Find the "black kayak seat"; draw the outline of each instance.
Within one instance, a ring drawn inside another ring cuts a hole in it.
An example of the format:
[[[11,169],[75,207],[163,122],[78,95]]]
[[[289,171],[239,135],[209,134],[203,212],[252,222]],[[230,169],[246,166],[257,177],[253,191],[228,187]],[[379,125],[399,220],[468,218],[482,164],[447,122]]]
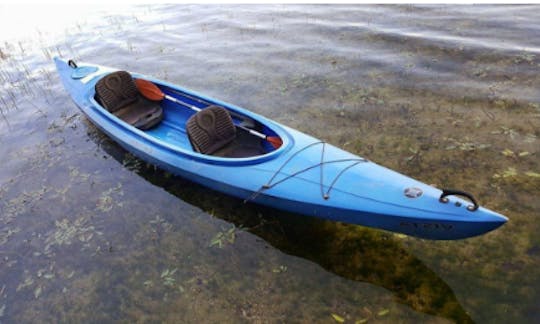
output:
[[[186,127],[187,133],[194,150],[200,153],[210,155],[226,157],[234,157],[239,158],[260,155],[265,153],[258,138],[253,136],[246,132],[237,132],[235,126],[229,113],[225,108],[215,105],[210,105],[190,117],[187,122]]]
[[[187,132],[193,148],[198,152],[211,155],[231,142],[236,138],[236,129],[230,115],[225,108],[216,105],[212,105],[191,116],[187,122]]]
[[[106,76],[97,82],[95,87],[96,93],[96,99],[103,107],[116,116],[127,123],[142,130],[150,129],[159,123],[163,118],[163,110],[159,103],[144,98],[139,92],[135,84],[131,75],[125,71],[116,71]]]

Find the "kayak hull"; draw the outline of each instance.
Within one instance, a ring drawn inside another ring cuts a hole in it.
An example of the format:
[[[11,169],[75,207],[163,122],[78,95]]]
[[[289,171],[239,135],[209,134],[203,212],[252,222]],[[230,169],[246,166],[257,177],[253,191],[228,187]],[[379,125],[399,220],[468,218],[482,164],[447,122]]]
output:
[[[96,102],[94,86],[100,78],[117,70],[90,64],[79,67],[70,66],[64,59],[54,58],[58,72],[66,89],[76,104],[95,125],[128,151],[142,159],[172,173],[217,191],[252,202],[288,211],[321,218],[387,230],[428,239],[447,240],[467,238],[488,232],[507,222],[506,217],[482,207],[472,211],[470,201],[451,195],[446,202],[439,201],[442,191],[319,140],[244,109],[165,82],[138,74],[132,73],[135,78],[143,78],[156,84],[168,95],[184,100],[190,100],[190,104],[210,103],[224,107],[232,113],[254,121],[266,135],[280,137],[283,143],[277,150],[266,143],[266,153],[258,156],[243,158],[227,158],[210,156],[194,152],[189,144],[183,123],[194,113],[188,109],[166,101],[160,102],[166,114],[162,125],[148,131],[142,131],[127,124],[109,113]]]

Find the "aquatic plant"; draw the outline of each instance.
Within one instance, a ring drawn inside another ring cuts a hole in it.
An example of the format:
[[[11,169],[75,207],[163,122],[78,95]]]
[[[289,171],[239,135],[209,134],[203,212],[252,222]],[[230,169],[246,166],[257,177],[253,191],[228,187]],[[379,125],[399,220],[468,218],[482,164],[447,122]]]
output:
[[[214,236],[210,242],[209,246],[211,247],[216,246],[222,249],[225,244],[233,244],[236,238],[236,234],[237,228],[233,225],[231,228],[225,231],[219,232]]]

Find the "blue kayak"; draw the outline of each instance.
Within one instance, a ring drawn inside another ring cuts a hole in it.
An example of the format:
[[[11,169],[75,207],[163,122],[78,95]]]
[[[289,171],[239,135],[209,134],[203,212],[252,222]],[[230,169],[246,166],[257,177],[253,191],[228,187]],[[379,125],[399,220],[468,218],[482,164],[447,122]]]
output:
[[[480,235],[495,229],[507,221],[506,217],[478,205],[473,196],[463,191],[438,189],[386,168],[298,131],[285,126],[242,108],[211,98],[181,87],[143,75],[92,64],[78,64],[55,57],[57,70],[66,89],[76,104],[94,124],[125,149],[142,159],[172,173],[218,191],[252,202],[283,210],[330,220],[382,229],[428,239],[445,240],[460,239]],[[154,92],[159,98],[152,98],[139,87],[139,81],[155,86]]]

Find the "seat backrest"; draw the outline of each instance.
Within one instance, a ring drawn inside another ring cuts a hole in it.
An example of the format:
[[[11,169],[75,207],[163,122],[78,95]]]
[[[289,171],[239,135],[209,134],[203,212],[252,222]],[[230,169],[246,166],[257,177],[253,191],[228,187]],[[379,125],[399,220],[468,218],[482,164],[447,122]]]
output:
[[[229,113],[225,108],[213,105],[202,110],[191,116],[187,122],[187,132],[190,140],[193,146],[196,151],[205,154],[211,154],[222,148],[231,142],[236,138],[236,129]]]
[[[125,71],[118,71],[107,75],[97,82],[95,88],[96,92],[95,99],[108,111],[125,122],[139,129],[146,130],[158,125],[164,117],[163,110],[159,103],[144,98],[139,92],[133,79],[129,73]]]
[[[96,85],[96,96],[101,105],[110,112],[113,113],[126,106],[133,103],[138,100],[139,93],[131,76],[127,71],[118,71],[110,74],[101,79]]]

